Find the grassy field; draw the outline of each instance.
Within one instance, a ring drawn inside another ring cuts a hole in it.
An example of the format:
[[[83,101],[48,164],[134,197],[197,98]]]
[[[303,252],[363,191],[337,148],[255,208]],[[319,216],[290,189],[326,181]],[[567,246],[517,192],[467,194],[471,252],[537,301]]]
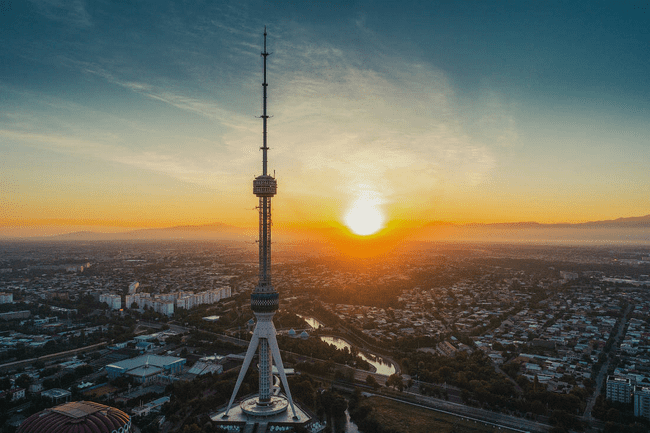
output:
[[[370,397],[361,404],[373,407],[373,414],[382,425],[402,432],[417,433],[474,433],[497,432],[510,433],[514,431],[506,428],[499,429],[479,422],[467,421],[462,418],[407,404],[385,399],[380,397]]]

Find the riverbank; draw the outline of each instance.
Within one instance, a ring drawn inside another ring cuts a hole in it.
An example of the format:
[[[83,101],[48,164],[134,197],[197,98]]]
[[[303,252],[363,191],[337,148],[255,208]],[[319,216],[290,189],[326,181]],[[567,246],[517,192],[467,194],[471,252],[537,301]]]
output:
[[[364,348],[358,348],[346,339],[338,336],[334,336],[320,335],[319,338],[326,343],[334,345],[338,349],[342,349],[346,347],[349,349],[354,348],[359,351],[359,357],[370,364],[374,370],[369,372],[389,376],[399,371],[399,367],[392,359],[382,356]]]

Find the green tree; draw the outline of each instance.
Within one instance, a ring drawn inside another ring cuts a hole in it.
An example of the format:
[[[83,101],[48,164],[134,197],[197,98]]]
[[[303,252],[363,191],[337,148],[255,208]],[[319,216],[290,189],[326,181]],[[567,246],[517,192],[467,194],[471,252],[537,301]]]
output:
[[[202,433],[202,431],[200,427],[195,423],[194,423],[190,425],[187,425],[183,428],[182,433]]]
[[[619,422],[620,418],[620,413],[618,409],[614,408],[610,408],[606,413],[605,417],[605,421],[618,422]]]
[[[366,384],[370,386],[375,390],[380,386],[378,382],[376,380],[374,376],[369,374],[366,378],[365,380]]]
[[[26,374],[23,374],[17,378],[15,382],[15,386],[22,388],[28,388],[29,386],[33,381],[32,377]]]
[[[10,388],[11,387],[11,383],[9,378],[7,377],[2,377],[0,380],[0,390],[6,390]]]
[[[390,387],[393,387],[401,392],[404,388],[404,384],[401,377],[398,373],[393,373],[395,374],[390,375],[386,381],[386,385]]]

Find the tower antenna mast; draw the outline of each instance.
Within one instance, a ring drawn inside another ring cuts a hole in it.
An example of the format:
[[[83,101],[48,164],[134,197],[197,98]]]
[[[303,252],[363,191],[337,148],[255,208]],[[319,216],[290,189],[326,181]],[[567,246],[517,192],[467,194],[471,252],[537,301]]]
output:
[[[265,25],[264,32],[264,51],[260,54],[263,58],[263,84],[262,82],[263,90],[263,112],[262,116],[263,122],[263,145],[261,149],[263,150],[263,170],[262,175],[266,177],[268,169],[267,167],[268,163],[268,158],[267,153],[268,149],[267,142],[267,121],[269,116],[267,114],[267,90],[268,86],[267,79],[267,58],[269,54],[267,51],[266,42],[266,38],[267,34]]]

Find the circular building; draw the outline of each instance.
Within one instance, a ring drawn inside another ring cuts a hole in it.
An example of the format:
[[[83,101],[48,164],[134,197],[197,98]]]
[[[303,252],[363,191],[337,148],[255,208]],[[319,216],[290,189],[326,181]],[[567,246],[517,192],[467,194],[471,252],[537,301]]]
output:
[[[67,403],[48,409],[44,410],[29,417],[21,424],[16,433],[132,433],[130,416],[118,409],[97,403],[85,401]]]

